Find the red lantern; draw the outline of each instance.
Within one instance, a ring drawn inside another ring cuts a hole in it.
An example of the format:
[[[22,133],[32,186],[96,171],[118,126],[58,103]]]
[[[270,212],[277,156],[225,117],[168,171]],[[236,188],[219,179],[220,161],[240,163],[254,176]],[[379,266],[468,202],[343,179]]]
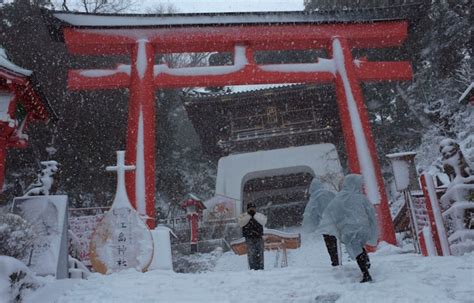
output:
[[[191,249],[191,253],[197,252],[198,234],[198,225],[199,219],[202,215],[203,210],[206,209],[205,205],[198,198],[191,194],[189,198],[182,202],[181,208],[185,209],[187,219],[190,224],[190,231],[191,235],[190,239]]]

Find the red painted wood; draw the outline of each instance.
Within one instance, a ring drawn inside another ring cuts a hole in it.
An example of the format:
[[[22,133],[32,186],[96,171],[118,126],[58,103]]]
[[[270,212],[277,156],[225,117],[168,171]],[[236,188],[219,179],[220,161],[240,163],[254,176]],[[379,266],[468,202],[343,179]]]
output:
[[[134,43],[135,44],[137,39],[131,34],[130,37],[121,35],[111,35],[107,34],[108,30],[101,29],[95,30],[85,30],[70,28],[65,28],[63,31],[67,49],[71,54],[94,55],[131,54]]]
[[[389,206],[379,162],[377,155],[375,143],[373,139],[369,120],[362,92],[351,52],[351,46],[348,40],[343,38],[338,38],[341,44],[343,53],[346,72],[357,108],[373,165],[380,197],[380,204],[374,204],[377,214],[380,232],[379,236],[379,240],[396,245],[396,239],[391,216]],[[354,135],[347,102],[347,98],[343,84],[342,79],[339,74],[336,79],[336,83],[337,97],[340,110],[342,128],[346,142],[345,143],[351,172],[356,173],[361,173],[358,152],[355,143]]]
[[[26,82],[26,86],[21,86],[15,85],[15,89],[17,96],[21,96],[20,101],[25,108],[28,112],[28,122],[33,121],[45,121],[49,119],[48,113],[44,104],[42,103],[41,98],[35,90],[31,86],[30,82]]]
[[[339,37],[342,42],[348,75],[359,112],[374,166],[381,202],[376,208],[381,229],[381,240],[396,244],[394,231],[388,207],[388,203],[360,86],[361,81],[410,80],[412,72],[409,62],[360,62],[360,67],[354,66],[350,47],[365,48],[391,47],[400,45],[407,36],[407,22],[402,21],[386,22],[351,24],[344,23],[309,25],[269,25],[163,28],[137,29],[137,28],[113,30],[103,29],[80,29],[68,28],[64,29],[64,36],[68,49],[72,54],[87,55],[96,55],[127,54],[132,56],[132,74],[118,73],[110,76],[97,78],[84,77],[79,70],[69,72],[69,89],[85,89],[130,87],[129,124],[127,136],[127,164],[134,164],[136,158],[137,128],[140,109],[143,111],[145,140],[146,212],[149,217],[154,217],[155,171],[154,147],[155,149],[155,102],[154,89],[159,88],[167,88],[279,83],[295,83],[336,82],[336,93],[351,172],[361,172],[344,89],[341,77],[328,72],[311,73],[265,72],[257,68],[253,61],[252,51],[267,50],[287,50],[328,48],[334,37]],[[148,62],[146,76],[142,79],[137,75],[136,64],[136,39],[145,37],[151,42],[147,47],[147,53],[154,53],[228,51],[233,52],[235,45],[247,45],[247,56],[250,62],[243,70],[223,75],[177,76],[166,74],[153,76],[153,61]],[[128,173],[127,178],[127,189],[131,199],[135,204],[135,173]]]
[[[360,61],[359,66],[355,66],[357,77],[360,81],[404,81],[412,79],[412,68],[410,63],[405,61],[397,62],[376,62]]]
[[[37,120],[48,120],[48,114],[46,109],[39,96],[33,89],[28,77],[20,75],[6,69],[0,68],[0,79],[6,80],[6,84],[2,85],[0,89],[2,91],[13,95],[13,99],[10,102],[8,110],[9,116],[15,119],[15,113],[18,101],[22,104],[27,111],[26,122]],[[5,122],[0,122],[0,191],[2,193],[5,174],[5,169],[6,165],[5,161],[8,148],[23,148],[27,147],[27,140],[20,140],[13,135],[18,126],[11,127]]]
[[[87,77],[80,74],[85,70],[68,70],[68,90],[78,90],[101,89],[113,89],[129,87],[130,85],[130,76],[125,73],[117,73],[113,75],[108,76],[96,77]]]
[[[191,238],[190,243],[193,244],[197,244],[198,242],[198,223],[199,217],[197,213],[193,213],[195,214],[191,214],[187,215],[187,219],[191,222]]]
[[[150,228],[155,228],[154,216],[155,217],[155,130],[155,90],[153,82],[153,73],[154,53],[153,46],[147,42],[145,49],[148,60],[143,77],[140,76],[137,63],[138,44],[134,46],[132,54],[132,67],[130,85],[130,95],[127,136],[126,161],[127,165],[136,165],[138,127],[140,112],[143,116],[145,176],[145,195],[146,215],[151,219],[147,219],[147,223]],[[136,208],[137,197],[135,187],[136,171],[127,172],[126,179],[127,191],[133,206]]]
[[[327,72],[299,73],[266,72],[257,69],[253,66],[249,65],[243,70],[223,75],[195,76],[175,76],[167,74],[161,74],[154,78],[155,88],[206,87],[233,85],[264,84],[281,83],[282,81],[290,83],[329,83],[334,81],[334,74]],[[129,76],[124,73],[118,73],[110,76],[102,77],[86,77],[81,74],[81,70],[69,70],[68,89],[72,90],[105,89],[113,89],[129,87],[130,83]]]
[[[443,256],[440,239],[438,232],[437,226],[436,225],[436,221],[433,212],[432,203],[435,203],[431,199],[428,191],[426,179],[426,175],[422,174],[420,178],[420,181],[423,192],[425,199],[425,203],[428,216],[430,223],[431,231],[433,238],[433,242],[434,242],[438,257],[439,256]]]
[[[255,50],[278,50],[311,49],[324,48],[333,37],[347,37],[354,47],[365,48],[391,47],[400,45],[406,39],[408,23],[405,21],[396,21],[392,22],[385,22],[350,24],[344,23],[309,25],[267,25],[233,26],[186,27],[178,28],[128,29],[92,29],[64,28],[64,38],[70,53],[80,55],[109,54],[130,54],[132,46],[139,37],[145,37],[156,46],[156,51],[161,53],[178,52],[195,52],[228,51],[233,50],[235,44],[248,44]],[[137,37],[137,31],[141,32]]]
[[[352,131],[352,125],[348,107],[347,105],[347,101],[343,83],[341,76],[337,73],[336,80],[336,92],[337,98],[336,98],[338,107],[340,120],[343,132],[344,142],[346,153],[348,158],[348,162],[349,168],[351,172],[360,173],[360,166],[358,158],[354,134]]]
[[[0,79],[6,79],[10,81],[14,84],[19,84],[26,85],[26,84],[28,81],[27,77],[21,76],[12,72],[10,72],[0,67]]]
[[[426,246],[426,242],[424,238],[423,232],[420,232],[418,236],[419,240],[420,247],[421,251],[421,254],[424,256],[428,256],[428,251]]]
[[[175,76],[167,74],[160,74],[155,79],[155,84],[157,88],[199,87],[199,86],[206,87],[236,85],[261,84],[284,83],[330,83],[334,81],[334,74],[327,72],[314,72],[310,73],[296,72],[289,73],[279,72],[268,72],[256,69],[255,66],[247,66],[246,68],[240,71],[223,75],[195,76]]]
[[[223,75],[197,76],[175,76],[167,74],[161,74],[154,78],[155,88],[207,87],[233,85],[264,84],[281,83],[282,79],[289,83],[327,83],[335,81],[335,77],[332,73],[326,72],[314,72],[310,73],[298,72],[268,72],[258,69],[256,65],[249,65],[243,70]],[[391,81],[410,80],[412,75],[411,64],[407,62],[361,62],[359,67],[355,67],[358,79],[362,81]],[[113,89],[129,87],[130,83],[129,76],[123,72],[108,76],[98,77],[87,77],[80,74],[85,70],[70,70],[68,80],[68,89],[72,90],[105,89]]]
[[[5,169],[6,165],[5,164],[6,156],[7,142],[6,138],[0,136],[0,192],[3,192],[3,188],[5,175]],[[1,133],[1,129],[0,131]]]

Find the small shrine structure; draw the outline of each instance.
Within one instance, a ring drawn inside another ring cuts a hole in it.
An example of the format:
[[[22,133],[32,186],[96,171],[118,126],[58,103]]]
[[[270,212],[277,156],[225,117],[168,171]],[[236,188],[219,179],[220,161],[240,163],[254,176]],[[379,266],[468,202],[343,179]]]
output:
[[[198,226],[199,218],[202,217],[203,210],[207,209],[206,208],[201,199],[192,194],[189,194],[187,199],[184,200],[181,204],[181,208],[185,210],[187,219],[190,225],[190,245],[191,253],[196,253],[198,250],[199,229]]]
[[[35,121],[47,121],[51,118],[55,118],[55,115],[46,98],[42,93],[32,71],[18,66],[10,61],[4,49],[0,46],[0,192],[2,191],[4,180],[6,155],[9,148],[26,148],[29,136],[25,133],[28,123]]]

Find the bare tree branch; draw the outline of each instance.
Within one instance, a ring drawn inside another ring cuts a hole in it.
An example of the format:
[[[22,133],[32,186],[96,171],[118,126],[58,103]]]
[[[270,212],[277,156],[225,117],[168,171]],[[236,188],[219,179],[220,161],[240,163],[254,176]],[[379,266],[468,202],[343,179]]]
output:
[[[70,11],[67,5],[67,0],[63,0],[62,5],[62,9],[66,11]]]

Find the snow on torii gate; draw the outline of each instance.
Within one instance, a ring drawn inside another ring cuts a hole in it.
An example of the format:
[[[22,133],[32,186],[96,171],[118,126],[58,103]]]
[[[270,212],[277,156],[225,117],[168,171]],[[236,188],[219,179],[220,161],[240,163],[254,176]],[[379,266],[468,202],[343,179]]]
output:
[[[49,20],[60,40],[65,42],[70,53],[76,55],[127,55],[131,57],[131,65],[119,64],[115,69],[69,70],[68,88],[73,90],[129,88],[130,94],[126,154],[127,164],[136,166],[136,171],[127,174],[127,190],[134,205],[141,214],[154,219],[155,183],[155,90],[161,88],[200,87],[281,83],[335,83],[341,123],[351,172],[360,173],[364,176],[366,192],[371,202],[375,204],[381,230],[380,239],[395,245],[396,241],[383,181],[360,84],[363,81],[411,80],[412,72],[410,62],[373,62],[354,59],[350,50],[354,48],[382,48],[399,46],[407,37],[407,21],[392,21],[368,23],[337,23],[333,20],[322,20],[311,15],[296,12],[276,13],[151,15],[91,15],[54,12]],[[155,53],[216,52],[234,52],[234,64],[229,66],[170,68],[165,64],[155,64]],[[303,49],[327,49],[331,59],[319,59],[316,63],[259,65],[254,62],[253,52],[267,50],[298,50]],[[154,222],[149,219],[148,224],[153,228]]]

